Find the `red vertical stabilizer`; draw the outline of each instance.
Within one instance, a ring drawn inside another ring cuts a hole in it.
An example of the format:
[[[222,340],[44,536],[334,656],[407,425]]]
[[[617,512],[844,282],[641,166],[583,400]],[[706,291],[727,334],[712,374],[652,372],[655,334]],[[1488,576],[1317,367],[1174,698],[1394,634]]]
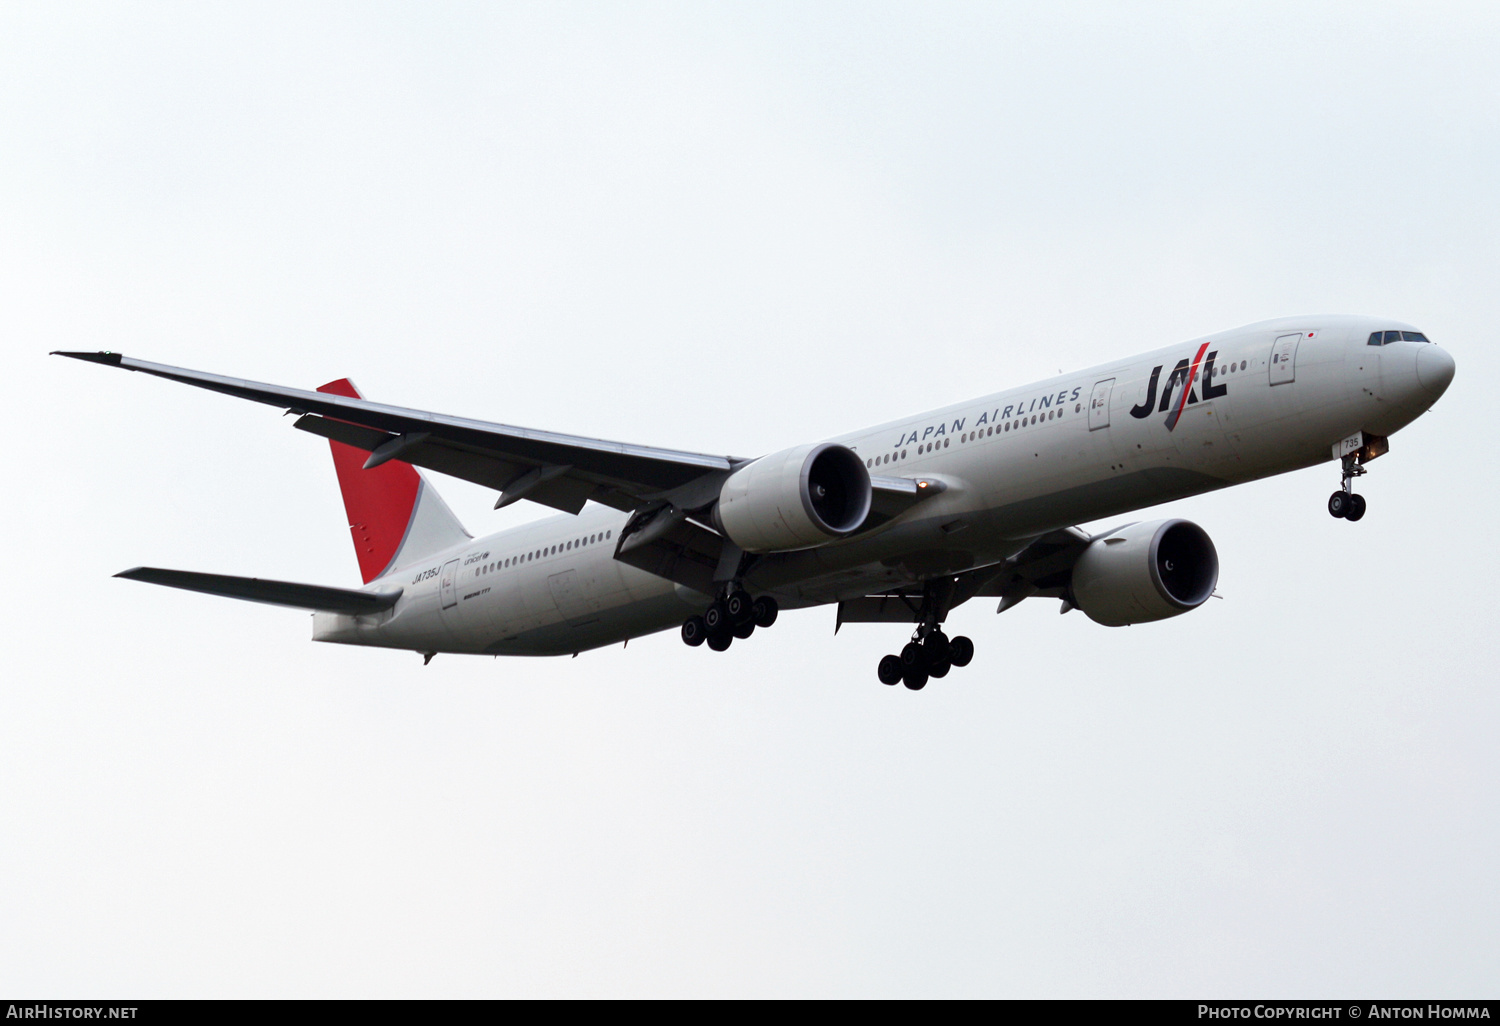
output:
[[[422,482],[416,470],[406,463],[393,459],[367,471],[362,467],[370,453],[337,441],[329,442],[363,581],[368,584],[393,565],[416,509]],[[353,398],[363,398],[350,380],[346,378],[323,384],[316,391]]]
[[[404,565],[460,544],[470,538],[446,504],[410,464],[394,459],[365,470],[368,452],[331,439],[330,445],[362,577],[365,584]],[[317,391],[352,398],[363,398],[349,379],[342,379],[320,386]]]

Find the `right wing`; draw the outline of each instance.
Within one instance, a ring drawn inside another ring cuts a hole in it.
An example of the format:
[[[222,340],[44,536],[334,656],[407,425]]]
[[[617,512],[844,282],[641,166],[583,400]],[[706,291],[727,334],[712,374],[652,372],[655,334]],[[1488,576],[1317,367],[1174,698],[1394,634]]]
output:
[[[589,499],[634,515],[621,532],[618,558],[693,588],[711,587],[727,541],[708,525],[688,519],[689,512],[706,510],[719,496],[724,480],[749,459],[666,449],[561,434],[386,405],[335,391],[297,389],[142,361],[116,353],[58,352],[62,356],[140,372],[299,413],[295,427],[370,452],[366,468],[395,459],[500,491],[497,508],[525,498],[576,515]],[[941,481],[872,476],[872,511],[863,529],[873,529],[944,488]],[[627,548],[626,541],[654,520],[658,522],[648,546],[642,538]]]
[[[368,467],[392,458],[501,491],[498,507],[525,497],[566,512],[577,513],[589,499],[626,511],[664,500],[685,509],[708,504],[729,472],[747,461],[727,456],[678,451],[548,432],[397,407],[336,394],[285,387],[141,361],[115,353],[59,352],[63,356],[140,372],[297,412],[298,428],[372,452]]]

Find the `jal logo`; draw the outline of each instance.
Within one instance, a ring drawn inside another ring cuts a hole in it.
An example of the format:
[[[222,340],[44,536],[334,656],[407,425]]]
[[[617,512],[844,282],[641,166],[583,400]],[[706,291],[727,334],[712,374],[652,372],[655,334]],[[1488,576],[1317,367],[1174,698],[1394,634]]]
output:
[[[1132,408],[1129,414],[1138,419],[1144,419],[1155,413],[1167,413],[1165,424],[1168,431],[1173,431],[1186,405],[1200,402],[1197,391],[1201,371],[1203,399],[1207,401],[1227,394],[1227,385],[1214,384],[1217,351],[1207,352],[1208,346],[1205,342],[1191,361],[1185,358],[1179,361],[1170,373],[1158,399],[1158,388],[1164,364],[1154,367],[1149,378],[1147,395],[1142,403]]]

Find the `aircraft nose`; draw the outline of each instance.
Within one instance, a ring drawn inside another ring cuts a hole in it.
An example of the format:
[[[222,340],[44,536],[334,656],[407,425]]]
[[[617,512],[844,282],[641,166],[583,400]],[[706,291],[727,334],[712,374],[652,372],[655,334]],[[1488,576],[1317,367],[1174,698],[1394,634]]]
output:
[[[1453,356],[1433,343],[1422,346],[1417,356],[1416,365],[1418,381],[1423,389],[1435,399],[1443,394],[1451,382],[1455,374],[1456,367]]]

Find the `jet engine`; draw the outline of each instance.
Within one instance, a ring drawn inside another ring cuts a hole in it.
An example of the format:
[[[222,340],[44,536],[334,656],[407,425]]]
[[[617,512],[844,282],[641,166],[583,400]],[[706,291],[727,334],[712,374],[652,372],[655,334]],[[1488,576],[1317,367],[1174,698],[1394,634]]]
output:
[[[1074,563],[1071,588],[1074,604],[1095,622],[1111,627],[1149,622],[1175,616],[1200,606],[1214,592],[1218,575],[1218,559],[1213,543],[1203,528],[1186,520],[1172,519],[1126,525],[1093,540]]]
[[[761,458],[733,472],[723,484],[714,513],[715,524],[737,545],[748,552],[786,551],[812,547],[855,531],[864,524],[872,504],[871,479],[862,459],[845,446],[824,443],[800,446]]]

